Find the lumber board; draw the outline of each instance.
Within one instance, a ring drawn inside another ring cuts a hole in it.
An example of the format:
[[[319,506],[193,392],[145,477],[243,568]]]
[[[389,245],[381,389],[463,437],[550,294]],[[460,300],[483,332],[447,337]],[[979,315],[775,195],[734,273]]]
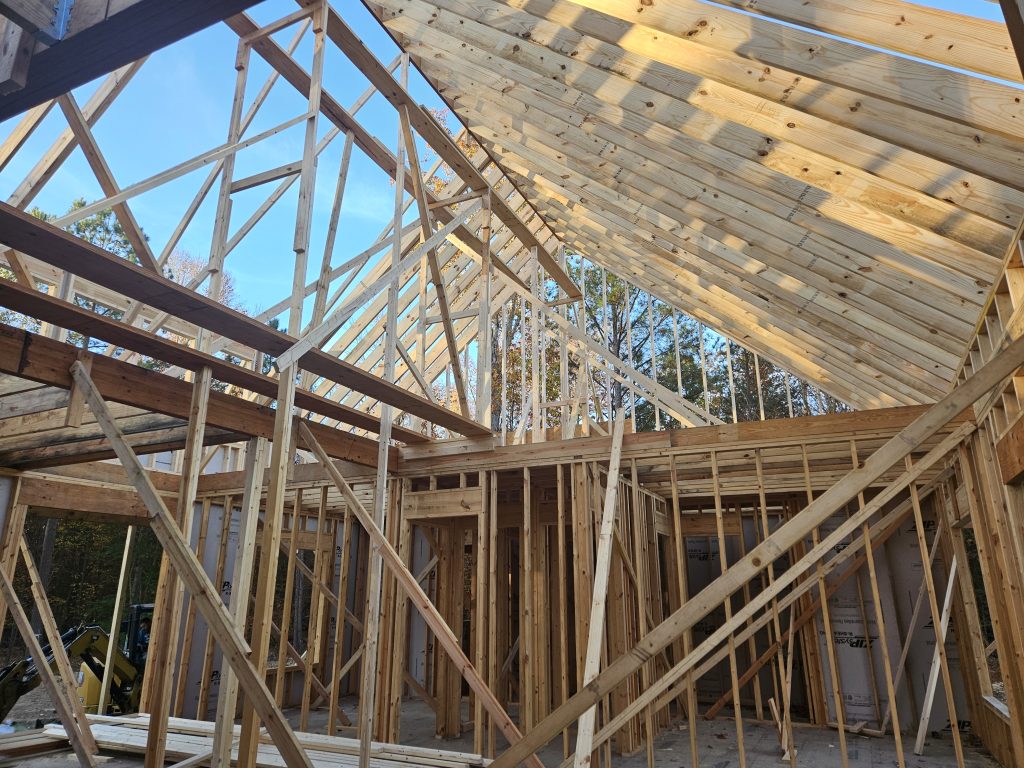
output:
[[[149,480],[137,457],[125,442],[116,425],[109,415],[99,389],[95,386],[81,361],[76,361],[70,368],[76,384],[82,388],[86,402],[103,428],[117,455],[149,511],[149,524],[173,567],[173,571],[182,581],[219,644],[225,659],[235,672],[252,708],[263,717],[276,745],[291,765],[312,768],[309,759],[279,707],[275,703],[263,680],[249,659],[249,648],[242,634],[235,626],[220,596],[196,558],[163,500]]]
[[[669,264],[656,257],[679,246],[674,242],[652,254],[637,247],[631,235],[638,226],[614,212],[585,212],[577,206],[565,207],[549,198],[545,213],[556,217],[563,231],[576,233],[575,245],[588,251],[605,242],[604,260],[608,267],[629,275],[643,289],[659,294],[669,303],[683,307],[692,317],[728,336],[745,338],[745,345],[765,358],[803,377],[850,404],[866,409],[930,401],[939,394],[931,382],[909,377],[890,362],[896,351],[877,358],[860,354],[852,340],[858,327],[850,325],[845,335],[837,335],[835,322],[813,332],[790,314],[794,303],[738,283],[734,275],[726,275],[726,284],[711,280],[705,269],[694,273],[695,260],[675,258]],[[758,325],[750,325],[751,316],[758,317]],[[657,234],[647,227],[652,238]]]
[[[767,449],[780,448],[801,442],[831,442],[845,436],[855,436],[859,439],[880,438],[884,441],[928,411],[928,406],[903,406],[838,414],[802,417],[627,434],[623,438],[623,457],[666,463],[668,455],[699,456],[716,447],[731,449],[742,454],[757,448]],[[484,446],[474,452],[472,443],[461,446],[451,454],[431,450],[425,457],[417,447],[399,449],[401,460],[394,467],[398,475],[409,476],[456,472],[468,466],[479,468],[506,468],[550,465],[569,455],[576,460],[602,460],[610,454],[611,436],[595,435],[530,445]],[[973,420],[973,409],[967,408],[950,422],[953,427]],[[848,467],[848,450],[844,446],[838,449],[844,473]]]
[[[204,328],[269,354],[280,355],[297,341],[287,335],[159,275],[153,274],[96,246],[74,237],[4,203],[0,203],[0,230],[7,245],[57,267],[120,292],[125,296],[191,321]],[[466,436],[491,434],[484,427],[352,365],[314,349],[299,360],[303,369],[356,390]]]
[[[842,86],[858,92],[890,99],[924,112],[929,112],[981,128],[1012,134],[1020,129],[998,124],[1004,120],[1013,121],[1016,110],[1010,86],[932,65],[866,49],[837,37],[828,37],[806,29],[772,23],[752,14],[734,12],[730,9],[710,9],[691,0],[682,0],[670,4],[660,4],[641,10],[631,5],[629,18],[663,31],[694,37],[704,44],[726,53],[737,55],[756,64],[787,69],[801,75]],[[602,11],[621,0],[575,0],[579,5]],[[978,101],[989,101],[988,108],[978,109]],[[812,50],[814,55],[802,55]]]
[[[1019,416],[1003,434],[996,445],[996,457],[1001,478],[1003,483],[1008,485],[1018,483],[1024,478],[1024,419]]]
[[[616,523],[616,509],[618,504],[619,476],[625,412],[624,408],[619,410],[614,426],[605,495],[600,520],[597,554],[594,569],[593,596],[590,608],[583,681],[585,685],[597,676],[600,671],[602,648],[606,631],[606,616],[612,553],[613,535]],[[580,717],[578,724],[576,768],[585,768],[590,762],[598,708],[594,705]]]
[[[113,458],[114,454],[98,430],[92,430],[89,435],[71,435],[72,439],[32,448],[16,448],[0,452],[0,462],[8,466],[24,469],[39,469],[76,463],[91,463]],[[127,441],[139,455],[143,455],[178,450],[184,446],[187,431],[183,424],[161,427],[146,427],[137,432],[125,434]],[[203,445],[220,445],[237,442],[242,435],[220,430],[211,430],[203,439]]]
[[[22,89],[27,81],[28,70],[35,45],[34,41],[30,34],[11,19],[1,19],[0,24],[0,96]],[[12,264],[15,268],[19,262],[15,259]]]
[[[1024,8],[1019,0],[998,0],[1004,15],[1006,25],[1021,72],[1024,72]]]
[[[650,117],[677,136],[698,136],[707,147],[723,149],[787,174],[791,200],[828,211],[830,216],[853,224],[853,228],[899,236],[898,226],[885,226],[887,220],[894,219],[944,233],[952,239],[978,237],[970,242],[982,250],[993,247],[991,237],[1014,225],[1010,216],[997,224],[967,215],[954,225],[942,212],[967,207],[960,201],[904,177],[899,182],[863,170],[860,157],[836,151],[835,144],[856,144],[865,133],[843,123],[806,115],[791,105],[745,92],[746,81],[731,77],[697,39],[680,33],[666,39],[666,33],[587,13],[569,0],[548,0],[544,3],[529,3],[530,12],[474,13],[454,3],[444,3],[465,20],[485,18],[491,30],[522,36],[528,31],[530,47],[509,55],[507,36],[496,38],[510,64],[500,75],[541,94],[552,92],[533,79],[561,66],[573,72],[572,89],[592,93],[601,76],[609,82],[597,86],[605,108],[620,107],[633,119]],[[463,87],[431,57],[431,66],[448,88],[457,88],[470,98],[494,98],[484,90]],[[482,46],[483,36],[446,23],[441,28]],[[500,116],[521,114],[514,103],[504,104],[500,103],[490,117],[491,126]],[[793,85],[792,73],[773,70],[763,76],[781,77]],[[686,115],[691,123],[674,130],[675,118]],[[873,218],[856,217],[861,206],[873,211]],[[859,95],[861,106],[855,114],[874,106]],[[814,133],[826,135],[833,146],[814,137]],[[560,124],[575,128],[578,122],[569,118]],[[616,3],[620,15],[634,12]],[[532,112],[527,125],[536,125],[537,115]],[[915,200],[913,208],[901,205],[899,201]],[[534,56],[546,51],[543,65]],[[639,109],[645,99],[655,107]],[[757,154],[766,143],[772,152]],[[604,149],[601,154],[609,160],[614,154]],[[621,153],[636,166],[633,154]],[[660,186],[672,187],[666,179]]]
[[[598,114],[581,126],[567,125],[565,106],[544,97],[525,102],[523,93],[507,93],[499,97],[476,88],[471,95],[457,98],[455,102],[482,138],[525,164],[537,162],[536,157],[550,157],[562,164],[572,157],[575,172],[603,182],[602,206],[612,206],[615,191],[640,190],[646,206],[656,211],[665,203],[676,216],[685,213],[704,222],[704,235],[694,231],[695,244],[740,250],[808,282],[817,274],[804,271],[813,252],[826,270],[815,284],[832,286],[832,292],[846,292],[862,311],[871,312],[875,302],[898,309],[907,319],[901,327],[913,332],[926,315],[943,334],[929,343],[941,344],[946,334],[958,341],[973,318],[973,308],[962,307],[939,319],[935,309],[922,308],[920,317],[908,307],[972,288],[963,276],[888,244],[870,250],[862,230],[884,240],[889,229],[911,228],[958,235],[940,224],[956,207],[943,203],[938,211],[918,195],[896,184],[874,184],[861,191],[857,172],[824,159],[801,164],[808,172],[794,178],[785,174],[794,159],[779,149],[772,162],[737,158],[721,148],[706,144],[639,115],[632,119],[645,131],[640,137]],[[988,250],[1009,235],[1009,228],[987,227],[971,236],[965,227],[962,235]],[[913,279],[907,267],[918,261],[931,280],[918,283],[923,294],[906,295],[906,287]],[[532,116],[527,124],[497,112],[503,106],[521,108]],[[602,139],[614,158],[598,165],[593,150]],[[807,253],[789,251],[781,244],[803,238]],[[757,220],[732,219],[751,206],[757,207]],[[906,203],[925,213],[931,207],[935,214],[902,216]],[[470,89],[471,75],[451,74],[450,79]],[[837,252],[833,254],[819,245],[817,237],[829,238]],[[875,266],[874,270],[850,274],[855,266]],[[723,166],[733,171],[727,178],[720,175]],[[814,211],[831,214],[826,218],[814,217]],[[878,222],[877,226],[864,226],[867,219]]]
[[[86,358],[92,360],[92,377],[106,399],[181,419],[187,418],[192,389],[188,383],[159,373],[87,352]],[[81,351],[75,347],[5,325],[0,325],[0,372],[70,390],[72,383],[68,370]],[[208,422],[211,426],[237,434],[270,438],[273,434],[274,409],[218,392],[211,392]],[[310,427],[332,457],[346,459],[370,466],[376,466],[377,442],[311,422]]]
[[[899,52],[967,71],[982,73],[1010,81],[1022,81],[1020,67],[1015,58],[1007,25],[970,15],[899,0],[859,0],[855,7],[831,0],[814,0],[810,3],[793,0],[760,0],[752,4],[743,0],[722,0],[722,4],[881,48]]]
[[[406,768],[412,763],[435,768],[469,768],[473,766],[482,768],[489,763],[478,755],[447,750],[397,745],[380,742],[372,742],[373,756],[370,764],[375,768]],[[149,727],[149,717],[145,714],[127,718],[90,715],[88,718],[102,747],[116,752],[140,753],[145,744],[145,735]],[[349,738],[301,732],[296,733],[299,742],[307,751],[314,766],[357,765],[359,742]],[[171,717],[167,725],[170,738],[168,753],[184,759],[200,753],[203,748],[209,749],[214,730],[214,723]],[[285,764],[264,736],[256,764],[268,768],[282,768]],[[63,736],[63,729],[56,723],[43,729],[42,735],[49,739],[60,740]],[[234,737],[238,736],[240,729],[237,725],[233,728]]]
[[[33,513],[48,517],[68,517],[93,521],[135,525],[145,523],[148,515],[143,502],[134,489],[111,487],[107,485],[92,485],[79,481],[66,482],[40,477],[26,472],[22,477],[19,498]],[[175,496],[167,496],[167,504],[177,503]]]
[[[0,120],[5,120],[47,100],[69,91],[117,68],[146,56],[154,51],[256,4],[257,0],[185,0],[173,4],[158,0],[137,0],[110,5],[118,11],[86,27],[73,19],[69,29],[69,36],[57,43],[37,50],[33,57],[29,77],[25,87],[0,101]]]
[[[79,307],[44,293],[7,281],[0,281],[0,304],[9,308],[64,328],[75,330],[87,336],[193,371],[205,366],[211,368],[215,379],[273,398],[277,392],[277,380],[203,352],[195,350]],[[371,414],[342,405],[307,390],[296,391],[296,404],[314,413],[377,433],[380,427],[379,419]],[[399,427],[393,427],[393,436],[407,443],[427,442],[427,438],[419,433]],[[5,415],[4,404],[0,400],[0,415]]]
[[[483,505],[479,489],[475,488],[459,488],[415,492],[407,491],[402,494],[402,519],[417,520],[469,516],[475,517],[483,512]]]

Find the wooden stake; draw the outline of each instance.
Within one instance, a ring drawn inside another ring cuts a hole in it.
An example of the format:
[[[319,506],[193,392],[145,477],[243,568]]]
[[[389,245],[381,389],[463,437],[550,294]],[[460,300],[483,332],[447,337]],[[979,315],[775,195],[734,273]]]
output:
[[[746,758],[743,729],[743,720],[738,677],[735,638],[731,633],[728,637],[728,651],[731,682],[732,687],[739,768],[745,768]],[[717,540],[721,573],[724,578],[729,568],[726,546],[717,452],[712,450],[710,454],[717,532]],[[723,602],[726,623],[732,619],[732,603],[731,596],[727,596]]]
[[[620,464],[625,413],[624,409],[619,409],[614,427],[604,503],[602,510],[598,541],[597,558],[594,573],[593,599],[591,604],[589,631],[587,641],[584,671],[584,684],[588,683],[599,674],[602,642],[606,630],[605,620],[612,552],[612,538],[615,525],[618,479]],[[596,708],[591,708],[582,715],[578,724],[575,767],[582,768],[590,764],[595,726]]]
[[[112,680],[114,663],[114,656],[119,645],[119,637],[121,621],[128,599],[128,581],[129,569],[136,532],[136,526],[127,526],[121,566],[111,620],[107,652],[105,656],[104,669],[97,708],[97,714],[102,715],[106,714]]]

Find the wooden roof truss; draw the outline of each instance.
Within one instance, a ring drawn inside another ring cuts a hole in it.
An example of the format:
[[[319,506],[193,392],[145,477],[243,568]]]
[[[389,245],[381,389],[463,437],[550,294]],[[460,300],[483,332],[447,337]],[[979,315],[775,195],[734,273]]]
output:
[[[463,133],[453,136],[407,94],[398,57],[385,66],[366,49],[333,9],[309,6],[261,28],[245,14],[226,21],[239,36],[236,91],[225,143],[130,185],[119,183],[92,129],[144,64],[139,60],[109,75],[83,105],[69,93],[26,112],[0,149],[0,168],[7,166],[57,105],[68,125],[3,205],[5,257],[14,279],[0,284],[0,300],[6,307],[42,321],[38,332],[62,342],[70,330],[105,344],[100,354],[129,364],[148,357],[171,365],[164,373],[175,376],[207,366],[235,393],[264,407],[278,396],[275,379],[258,373],[263,355],[277,356],[279,369],[298,359],[303,370],[295,403],[308,418],[361,435],[380,434],[381,405],[388,400],[410,415],[393,426],[392,438],[409,444],[424,441],[428,422],[448,434],[485,435],[493,420],[486,410],[470,411],[467,388],[476,403],[489,403],[489,362],[480,352],[479,327],[489,332],[511,296],[520,296],[536,314],[547,344],[563,345],[576,364],[600,372],[683,425],[717,423],[705,410],[636,370],[576,326],[565,306],[581,294],[563,269],[561,245],[532,205],[484,151],[464,151],[473,142]],[[296,213],[294,286],[288,296],[250,320],[198,297],[219,294],[230,254],[240,250],[259,221],[296,185],[300,188]],[[363,153],[390,177],[403,179],[399,239],[392,221],[369,247],[337,265],[332,261],[352,153]],[[82,148],[103,197],[45,224],[23,214],[77,148]],[[335,43],[367,77],[370,86],[346,109],[325,88],[315,52],[311,76],[293,55],[319,13],[326,14],[326,28],[312,33],[319,44]],[[309,261],[310,203],[318,158],[335,140],[343,144],[344,161],[336,185],[327,241],[317,280],[304,283]],[[200,184],[167,242],[152,246],[132,209],[135,198],[196,171]],[[217,205],[208,264],[184,286],[176,286],[161,274],[205,202]],[[57,231],[111,207],[140,261],[138,269]],[[272,137],[305,126],[305,150],[301,160],[246,177],[235,172],[236,155]],[[403,162],[358,121],[358,113],[379,92],[393,105],[401,129]],[[251,129],[278,81],[284,80],[308,100],[309,111],[258,132]],[[257,186],[269,189],[264,202],[244,221],[231,217],[232,196]],[[385,331],[389,304],[395,307],[394,386],[379,381],[390,345]],[[72,446],[17,456],[22,465],[47,464],[74,454]],[[462,393],[452,415],[433,388],[445,376]],[[256,90],[248,75],[254,55],[266,60],[272,71]],[[409,167],[419,167],[417,141],[437,154],[437,160],[419,177]],[[587,397],[566,379],[559,405],[567,422],[570,397]],[[13,344],[4,371],[9,375],[24,374],[24,362]],[[460,365],[472,347],[476,352],[476,381],[468,381]],[[340,457],[367,461],[365,445],[349,442]],[[285,313],[288,335],[257,326]],[[578,401],[573,417],[589,432],[589,407]],[[59,412],[36,414],[24,427],[62,420]],[[34,383],[70,387],[64,376],[37,375]],[[76,298],[116,312],[104,317],[76,305]],[[486,258],[491,276],[481,302],[480,264]],[[539,395],[529,410],[532,424],[538,424],[545,406]],[[143,453],[174,442],[154,440],[136,447]],[[303,302],[313,297],[313,316],[302,316]],[[395,302],[386,289],[397,273]],[[395,271],[388,253],[401,253]],[[135,408],[130,397],[120,396],[122,405]],[[545,285],[558,291],[553,302]]]

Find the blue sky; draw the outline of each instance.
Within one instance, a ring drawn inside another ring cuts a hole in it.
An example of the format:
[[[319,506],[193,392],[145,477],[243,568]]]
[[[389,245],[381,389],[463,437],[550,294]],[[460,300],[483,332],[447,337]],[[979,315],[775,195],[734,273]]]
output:
[[[235,78],[234,59],[238,37],[223,25],[217,25],[152,55],[93,130],[119,184],[125,187],[225,142]],[[290,291],[294,218],[297,183],[228,258],[227,266],[247,306],[254,310],[273,305]],[[392,216],[395,189],[383,172],[357,150],[353,154],[334,260],[335,265],[369,245]],[[210,171],[209,165],[131,200],[132,209],[159,254],[195,193]],[[63,213],[77,196],[91,202],[103,195],[82,154],[76,151],[33,203],[49,213]],[[320,157],[309,274],[313,280],[320,264],[343,144],[339,136]],[[301,124],[238,153],[235,179],[300,159],[305,131]],[[0,176],[0,195],[5,200],[67,123],[56,107]],[[328,46],[325,64],[325,87],[345,106],[350,107],[368,85],[338,49]],[[305,112],[307,102],[287,83],[280,79],[246,135],[251,136]],[[391,61],[399,50],[360,3],[345,3],[347,21],[385,64]],[[208,255],[214,215],[216,184],[180,243],[180,248],[203,259]],[[393,148],[397,140],[394,110],[377,95],[358,114],[365,127]],[[233,195],[232,232],[259,206],[276,185],[266,185]],[[296,6],[287,0],[269,0],[249,11],[262,24],[290,13]],[[272,70],[258,56],[253,55],[247,87],[248,105]],[[441,101],[414,70],[410,69],[410,88],[418,102],[440,107]],[[311,59],[311,34],[307,33],[294,56],[308,71]],[[97,85],[92,83],[74,92],[79,104],[83,106]],[[286,46],[298,28],[293,27],[274,36]],[[323,136],[332,125],[321,117],[319,135]],[[5,136],[16,122],[0,124],[0,136]]]
[[[984,0],[929,0],[918,4],[965,14],[998,21],[1002,21],[1003,17],[998,3]]]
[[[223,25],[216,25],[153,55],[94,129],[118,182],[124,187],[225,142],[235,75],[233,63],[238,38]],[[254,311],[274,304],[290,291],[296,184],[228,259],[227,266],[247,307]],[[395,191],[384,174],[358,151],[354,152],[333,264],[337,264],[368,245],[391,218]],[[158,254],[208,171],[208,166],[132,200],[132,207]],[[75,197],[96,200],[103,196],[80,151],[75,153],[33,203],[50,213],[63,213]],[[314,278],[320,262],[343,140],[338,137],[320,158],[309,273]],[[238,154],[236,178],[300,159],[304,132],[301,124]],[[55,108],[15,159],[0,173],[0,195],[5,200],[66,124],[60,110]],[[365,88],[367,83],[340,52],[328,45],[325,72],[326,88],[348,108]],[[247,135],[252,135],[304,112],[306,103],[287,83],[279,81]],[[345,2],[345,19],[385,64],[399,51],[361,3]],[[184,250],[204,260],[209,252],[216,186],[179,245]],[[378,95],[359,114],[363,124],[392,148],[398,135],[394,112]],[[997,20],[1002,18],[997,4],[980,0],[931,0],[928,5]],[[268,185],[235,195],[231,230],[235,230],[274,188]],[[296,6],[289,0],[267,0],[249,12],[263,24],[292,12]],[[257,55],[252,57],[247,93],[250,101],[271,70]],[[442,106],[440,99],[412,69],[410,87],[417,100],[430,106]],[[312,52],[308,32],[295,55],[308,70]],[[95,87],[94,83],[75,91],[80,104],[84,104]],[[293,27],[274,36],[284,46],[295,32]],[[15,122],[0,124],[0,136],[6,136]],[[331,127],[325,119],[320,119],[321,136]]]

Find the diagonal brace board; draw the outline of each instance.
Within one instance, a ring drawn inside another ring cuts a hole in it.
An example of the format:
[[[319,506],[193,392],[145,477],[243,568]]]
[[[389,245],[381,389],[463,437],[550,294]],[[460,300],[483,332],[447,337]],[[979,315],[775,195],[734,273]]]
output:
[[[34,601],[37,615],[43,626],[44,634],[50,647],[50,654],[56,664],[57,673],[67,690],[68,703],[77,725],[78,735],[86,751],[93,755],[99,751],[77,689],[77,677],[71,665],[67,650],[62,643],[61,634],[55,619],[40,575],[23,533],[19,543],[21,558],[29,577],[31,593]]]
[[[625,412],[625,408],[620,408],[614,427],[606,490],[600,526],[589,627],[585,659],[584,682],[589,683],[600,671],[602,644],[606,628],[605,623],[617,502],[617,497]],[[575,766],[579,768],[590,764],[597,710],[595,706],[587,710],[580,719],[578,728]]]
[[[35,634],[24,608],[18,598],[13,585],[7,574],[0,570],[0,591],[11,610],[12,615],[32,658],[43,662],[36,665],[43,683],[48,692],[64,726],[80,764],[91,768],[96,765],[94,756],[87,751],[80,737],[77,724],[69,702],[66,697],[68,693],[67,688],[60,683],[49,664],[45,663],[46,656]]]
[[[450,318],[449,300],[442,271],[435,247],[426,252],[426,259],[435,292],[435,298],[441,318],[461,412],[466,416],[470,415],[464,379],[454,327]],[[418,173],[413,173],[413,177],[415,197],[419,211],[419,220],[421,228],[421,237],[425,240],[431,235],[434,225],[422,179]],[[404,142],[404,147],[410,159],[413,168],[421,168],[415,140],[410,125],[411,121],[408,108],[401,108],[399,112],[401,134]]]
[[[389,268],[363,290],[348,299],[318,325],[296,341],[294,345],[278,356],[277,363],[279,367],[286,368],[316,349],[380,292],[393,277]],[[481,209],[481,202],[477,201],[459,212],[448,224],[426,237],[421,244],[402,258],[398,265],[397,272],[403,272],[419,261],[458,227],[465,223]]]
[[[112,418],[105,403],[81,362],[76,361],[71,368],[72,375],[150,514],[150,525],[168,557],[196,603],[211,632],[220,644],[224,657],[230,665],[254,709],[264,722],[287,765],[312,768],[312,764],[265,684],[248,658],[249,648],[219,596],[219,592],[200,565],[138,459]]]
[[[1011,343],[974,376],[962,384],[882,446],[858,468],[849,473],[731,567],[728,572],[714,581],[656,627],[629,651],[614,662],[600,675],[542,721],[518,743],[513,745],[493,763],[494,768],[509,768],[545,744],[638,669],[647,661],[766,568],[853,498],[989,391],[1015,372],[1024,362],[1024,336]]]
[[[345,479],[305,424],[299,422],[299,433],[307,448],[313,452],[345,499],[349,508],[369,535],[374,548],[378,550],[384,562],[408,596],[455,665],[510,743],[514,744],[523,738],[521,733],[462,649],[458,639],[420,586],[416,578],[407,568],[401,557],[374,522],[373,518],[358,499]],[[523,759],[535,768],[543,768],[543,763],[534,755]]]

